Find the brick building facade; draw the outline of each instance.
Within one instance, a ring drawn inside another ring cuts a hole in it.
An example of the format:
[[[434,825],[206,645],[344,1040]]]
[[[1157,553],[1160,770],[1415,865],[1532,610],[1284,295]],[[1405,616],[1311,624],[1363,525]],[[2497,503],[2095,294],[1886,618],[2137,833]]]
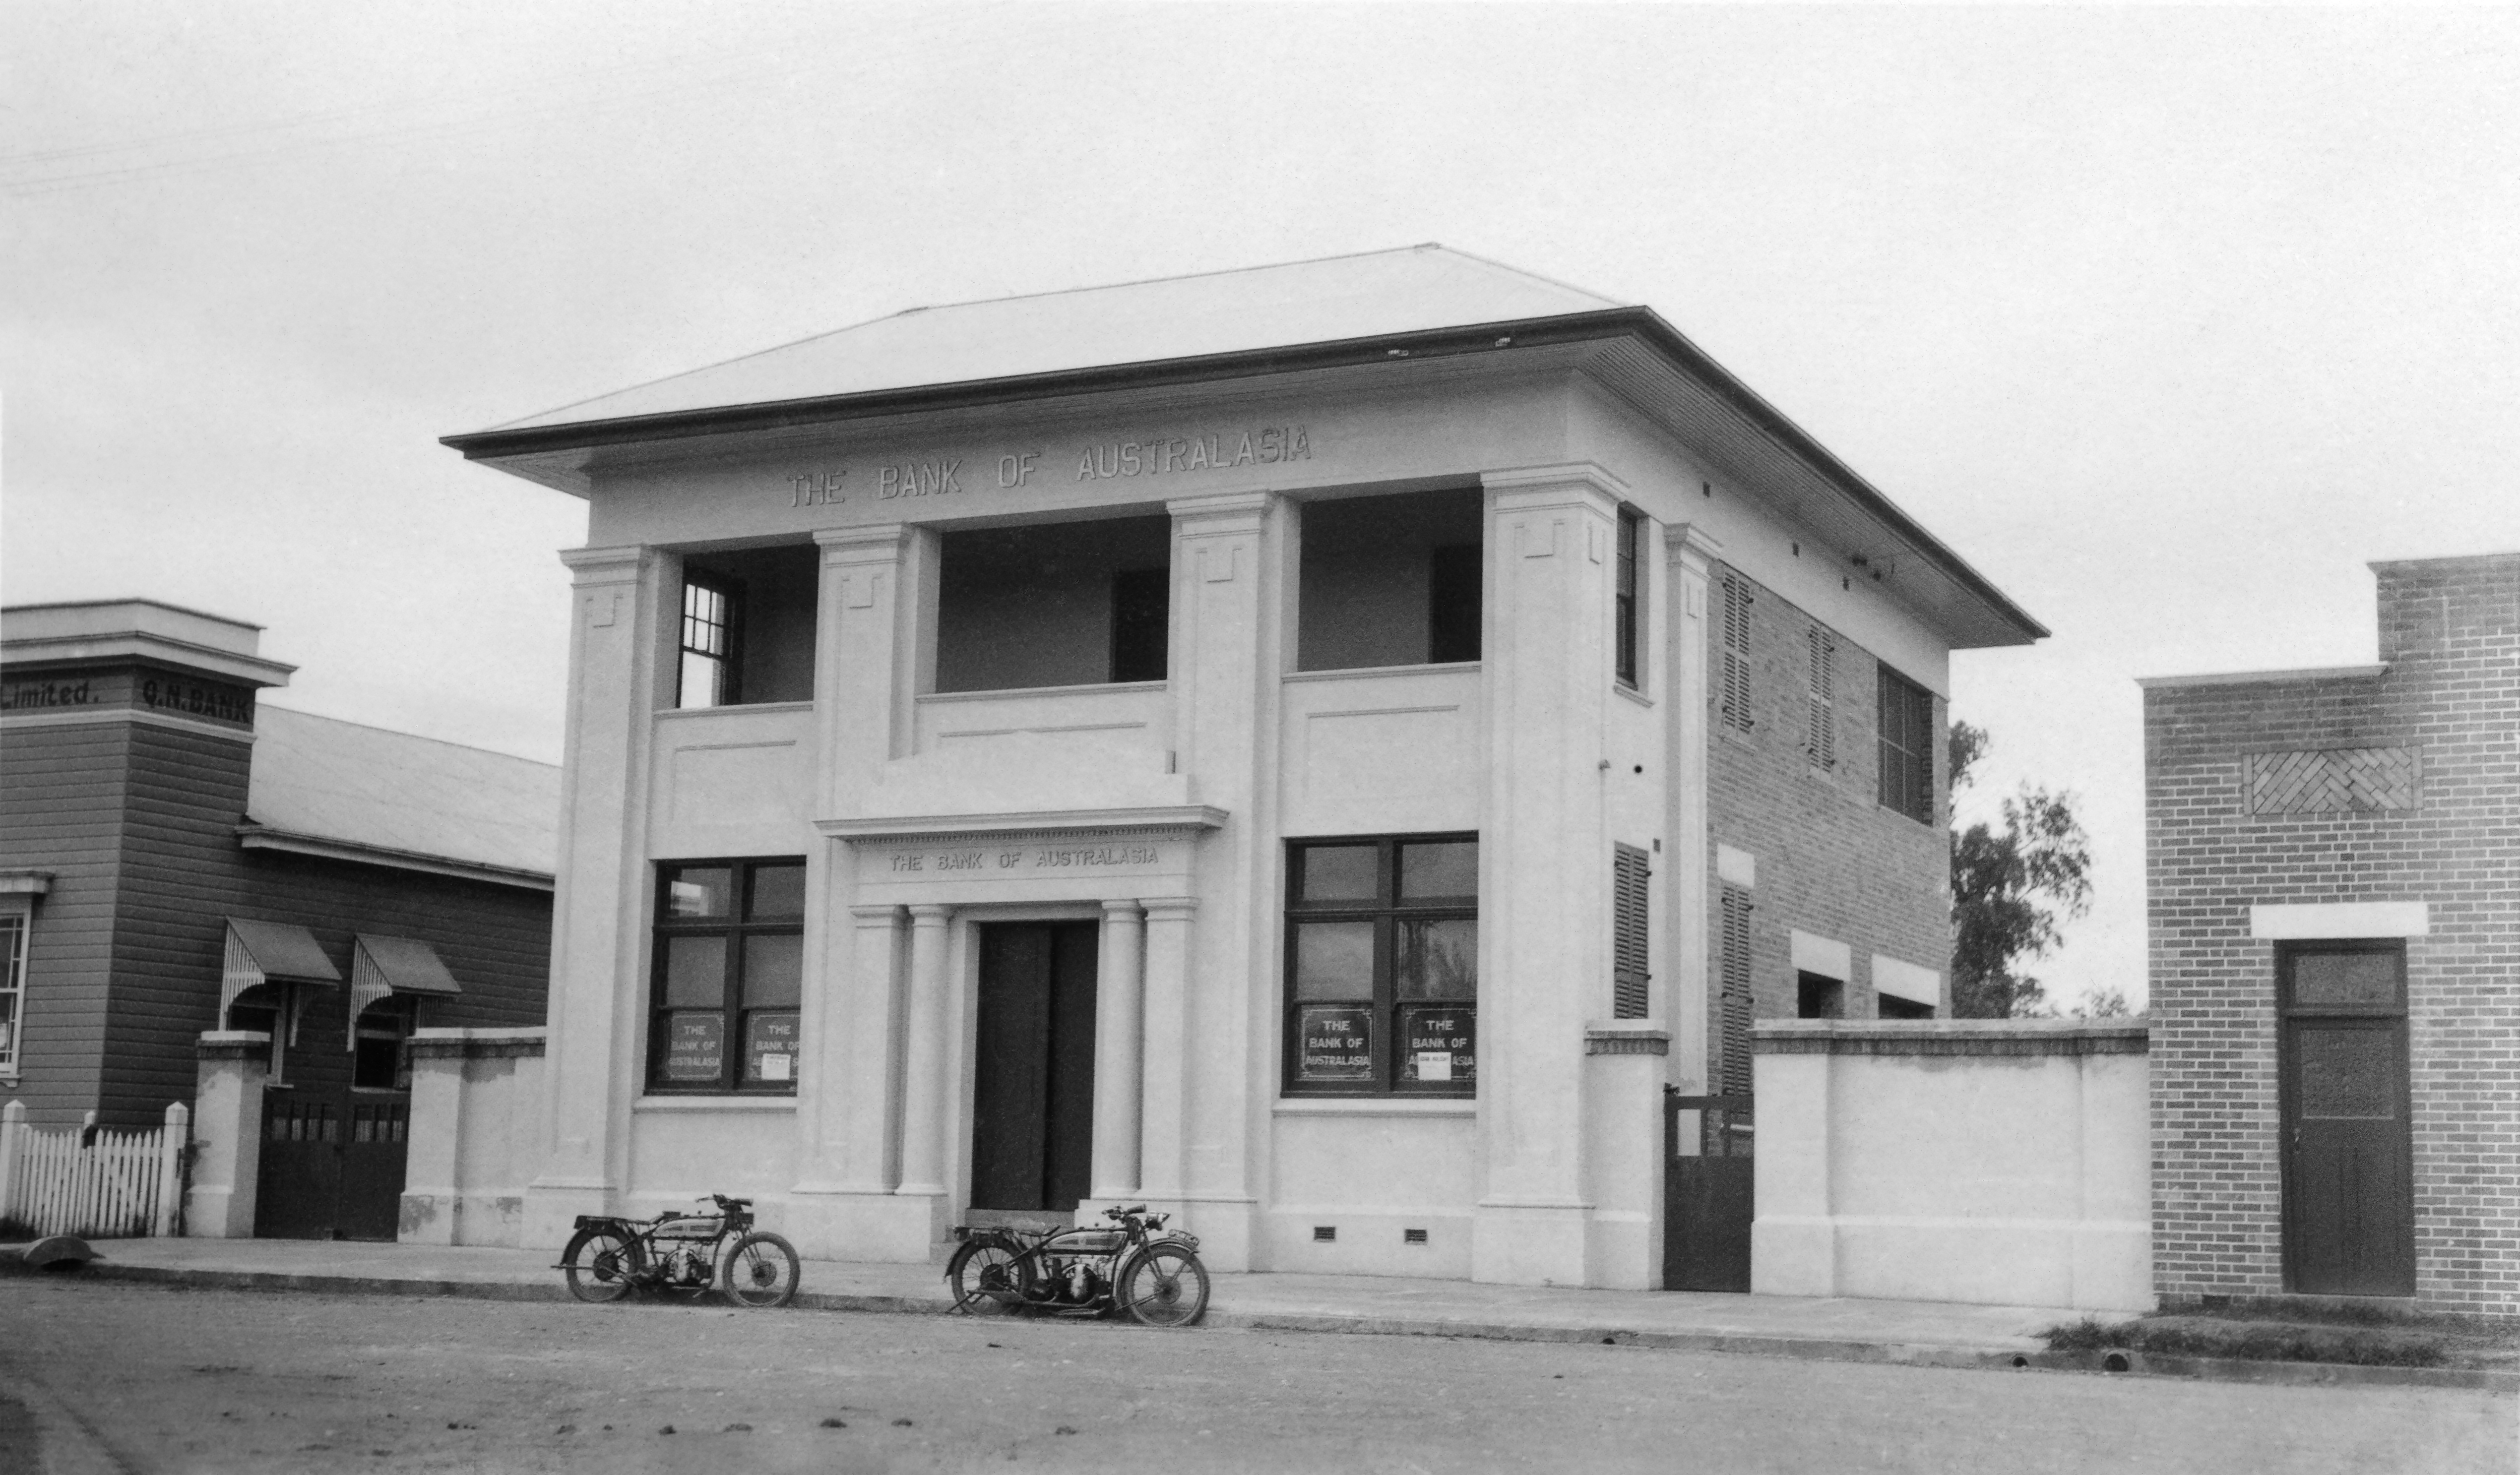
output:
[[[2377,564],[2380,664],[2348,668],[2155,678],[2145,688],[2156,1279],[2163,1298],[2330,1292],[2408,1296],[2429,1309],[2520,1314],[2520,553]]]
[[[1732,933],[1732,966],[1718,965],[1709,1025],[1711,1078],[1724,1091],[1748,1090],[1748,1020],[1804,1016],[1857,1018],[1949,1015],[1948,776],[1940,760],[1947,704],[1852,638],[1735,567],[1724,566],[1714,576],[1719,598],[1732,585],[1730,617],[1745,659],[1742,684],[1729,694],[1718,680],[1708,780],[1710,822],[1719,885],[1710,893],[1706,934],[1724,944],[1727,907],[1746,908]],[[1927,714],[1924,804],[1912,814],[1883,802],[1880,693],[1885,669],[1921,693]],[[1743,709],[1728,717],[1727,698]],[[1804,980],[1822,981],[1806,995]]]

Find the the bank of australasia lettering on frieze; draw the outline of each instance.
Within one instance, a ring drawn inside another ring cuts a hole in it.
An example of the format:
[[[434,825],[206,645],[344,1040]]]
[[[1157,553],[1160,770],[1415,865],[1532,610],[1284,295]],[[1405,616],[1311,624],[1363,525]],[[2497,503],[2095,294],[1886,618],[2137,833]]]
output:
[[[1036,484],[1036,476],[1059,480],[1054,468],[1074,465],[1073,482],[1158,477],[1313,459],[1308,426],[1257,427],[1089,443],[1068,454],[1031,448],[995,457],[995,486],[1012,490]],[[787,476],[792,508],[847,503],[851,487],[871,488],[878,501],[962,493],[988,485],[986,470],[967,470],[967,457],[879,463],[871,473],[861,467],[825,467]]]
[[[887,866],[891,872],[942,873],[1151,865],[1161,860],[1161,850],[1154,845],[1108,843],[1003,848],[974,848],[894,853]]]

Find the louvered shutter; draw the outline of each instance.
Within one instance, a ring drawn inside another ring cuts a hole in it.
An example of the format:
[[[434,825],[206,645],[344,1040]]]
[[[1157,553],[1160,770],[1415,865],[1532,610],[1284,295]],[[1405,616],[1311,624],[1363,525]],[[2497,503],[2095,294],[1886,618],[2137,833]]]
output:
[[[1723,581],[1721,714],[1725,723],[1744,733],[1752,728],[1750,674],[1750,626],[1752,596],[1739,578],[1728,575]]]
[[[1720,1008],[1719,1075],[1723,1094],[1743,1094],[1752,1089],[1750,1025],[1753,1014],[1751,991],[1750,924],[1751,900],[1742,889],[1727,886],[1721,891],[1719,946],[1721,986]]]
[[[1613,1018],[1638,1020],[1648,1017],[1649,990],[1647,927],[1649,868],[1645,852],[1624,845],[1614,847],[1613,938]]]
[[[1807,632],[1807,729],[1805,751],[1813,763],[1825,769],[1835,766],[1833,704],[1834,638],[1816,625]]]

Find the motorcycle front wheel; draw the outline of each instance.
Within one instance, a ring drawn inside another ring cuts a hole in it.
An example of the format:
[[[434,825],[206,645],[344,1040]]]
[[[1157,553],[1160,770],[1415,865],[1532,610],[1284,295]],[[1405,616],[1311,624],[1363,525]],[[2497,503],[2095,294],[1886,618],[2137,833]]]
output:
[[[1179,1327],[1194,1324],[1204,1315],[1210,1292],[1209,1276],[1194,1253],[1179,1244],[1157,1242],[1142,1250],[1122,1269],[1114,1294],[1122,1309],[1133,1318],[1151,1327]]]
[[[726,1257],[722,1278],[724,1295],[739,1306],[769,1309],[787,1306],[792,1301],[799,1287],[800,1268],[796,1252],[782,1236],[766,1231],[752,1231],[737,1241]]]
[[[618,1299],[630,1291],[645,1264],[637,1243],[616,1228],[591,1228],[578,1232],[564,1249],[562,1261],[565,1281],[572,1295],[582,1302],[603,1303]]]
[[[946,1275],[956,1300],[955,1310],[972,1314],[1007,1314],[1018,1308],[1028,1299],[1032,1284],[1031,1262],[1021,1259],[1014,1248],[997,1239],[973,1239],[961,1246],[950,1260]]]

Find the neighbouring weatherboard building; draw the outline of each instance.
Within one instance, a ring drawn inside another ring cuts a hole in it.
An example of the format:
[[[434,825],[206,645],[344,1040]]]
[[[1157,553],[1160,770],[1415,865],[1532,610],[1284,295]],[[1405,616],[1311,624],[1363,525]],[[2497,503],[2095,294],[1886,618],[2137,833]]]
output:
[[[910,311],[447,442],[470,457],[590,501],[590,546],[564,555],[577,582],[543,1163],[524,1194],[525,1242],[558,1244],[572,1216],[743,1191],[810,1255],[926,1260],[957,1221],[1141,1200],[1184,1214],[1217,1266],[1642,1287],[1661,1275],[1664,1087],[1744,1089],[1753,1015],[1918,1016],[1944,1007],[1948,911],[1940,745],[1951,649],[2029,643],[2046,632],[1966,564],[1652,313],[1434,246],[1260,269]]]
[[[242,1134],[264,1139],[213,1215],[195,1214],[192,1231],[394,1238],[407,1125],[404,1039],[416,1026],[539,1026],[544,1011],[559,771],[551,765],[263,705],[256,693],[285,683],[293,668],[259,655],[259,627],[145,599],[18,606],[0,614],[0,1098],[23,1101],[32,1127],[154,1127],[170,1101],[195,1105],[204,1055],[225,1058],[254,1093],[196,1111],[195,1135],[218,1161],[237,1162]]]
[[[2379,662],[2362,667],[2152,678],[2145,685],[2155,1268],[2165,1304],[2210,1296],[2350,1295],[2410,1298],[2431,1310],[2520,1314],[2520,553],[2377,563]]]

